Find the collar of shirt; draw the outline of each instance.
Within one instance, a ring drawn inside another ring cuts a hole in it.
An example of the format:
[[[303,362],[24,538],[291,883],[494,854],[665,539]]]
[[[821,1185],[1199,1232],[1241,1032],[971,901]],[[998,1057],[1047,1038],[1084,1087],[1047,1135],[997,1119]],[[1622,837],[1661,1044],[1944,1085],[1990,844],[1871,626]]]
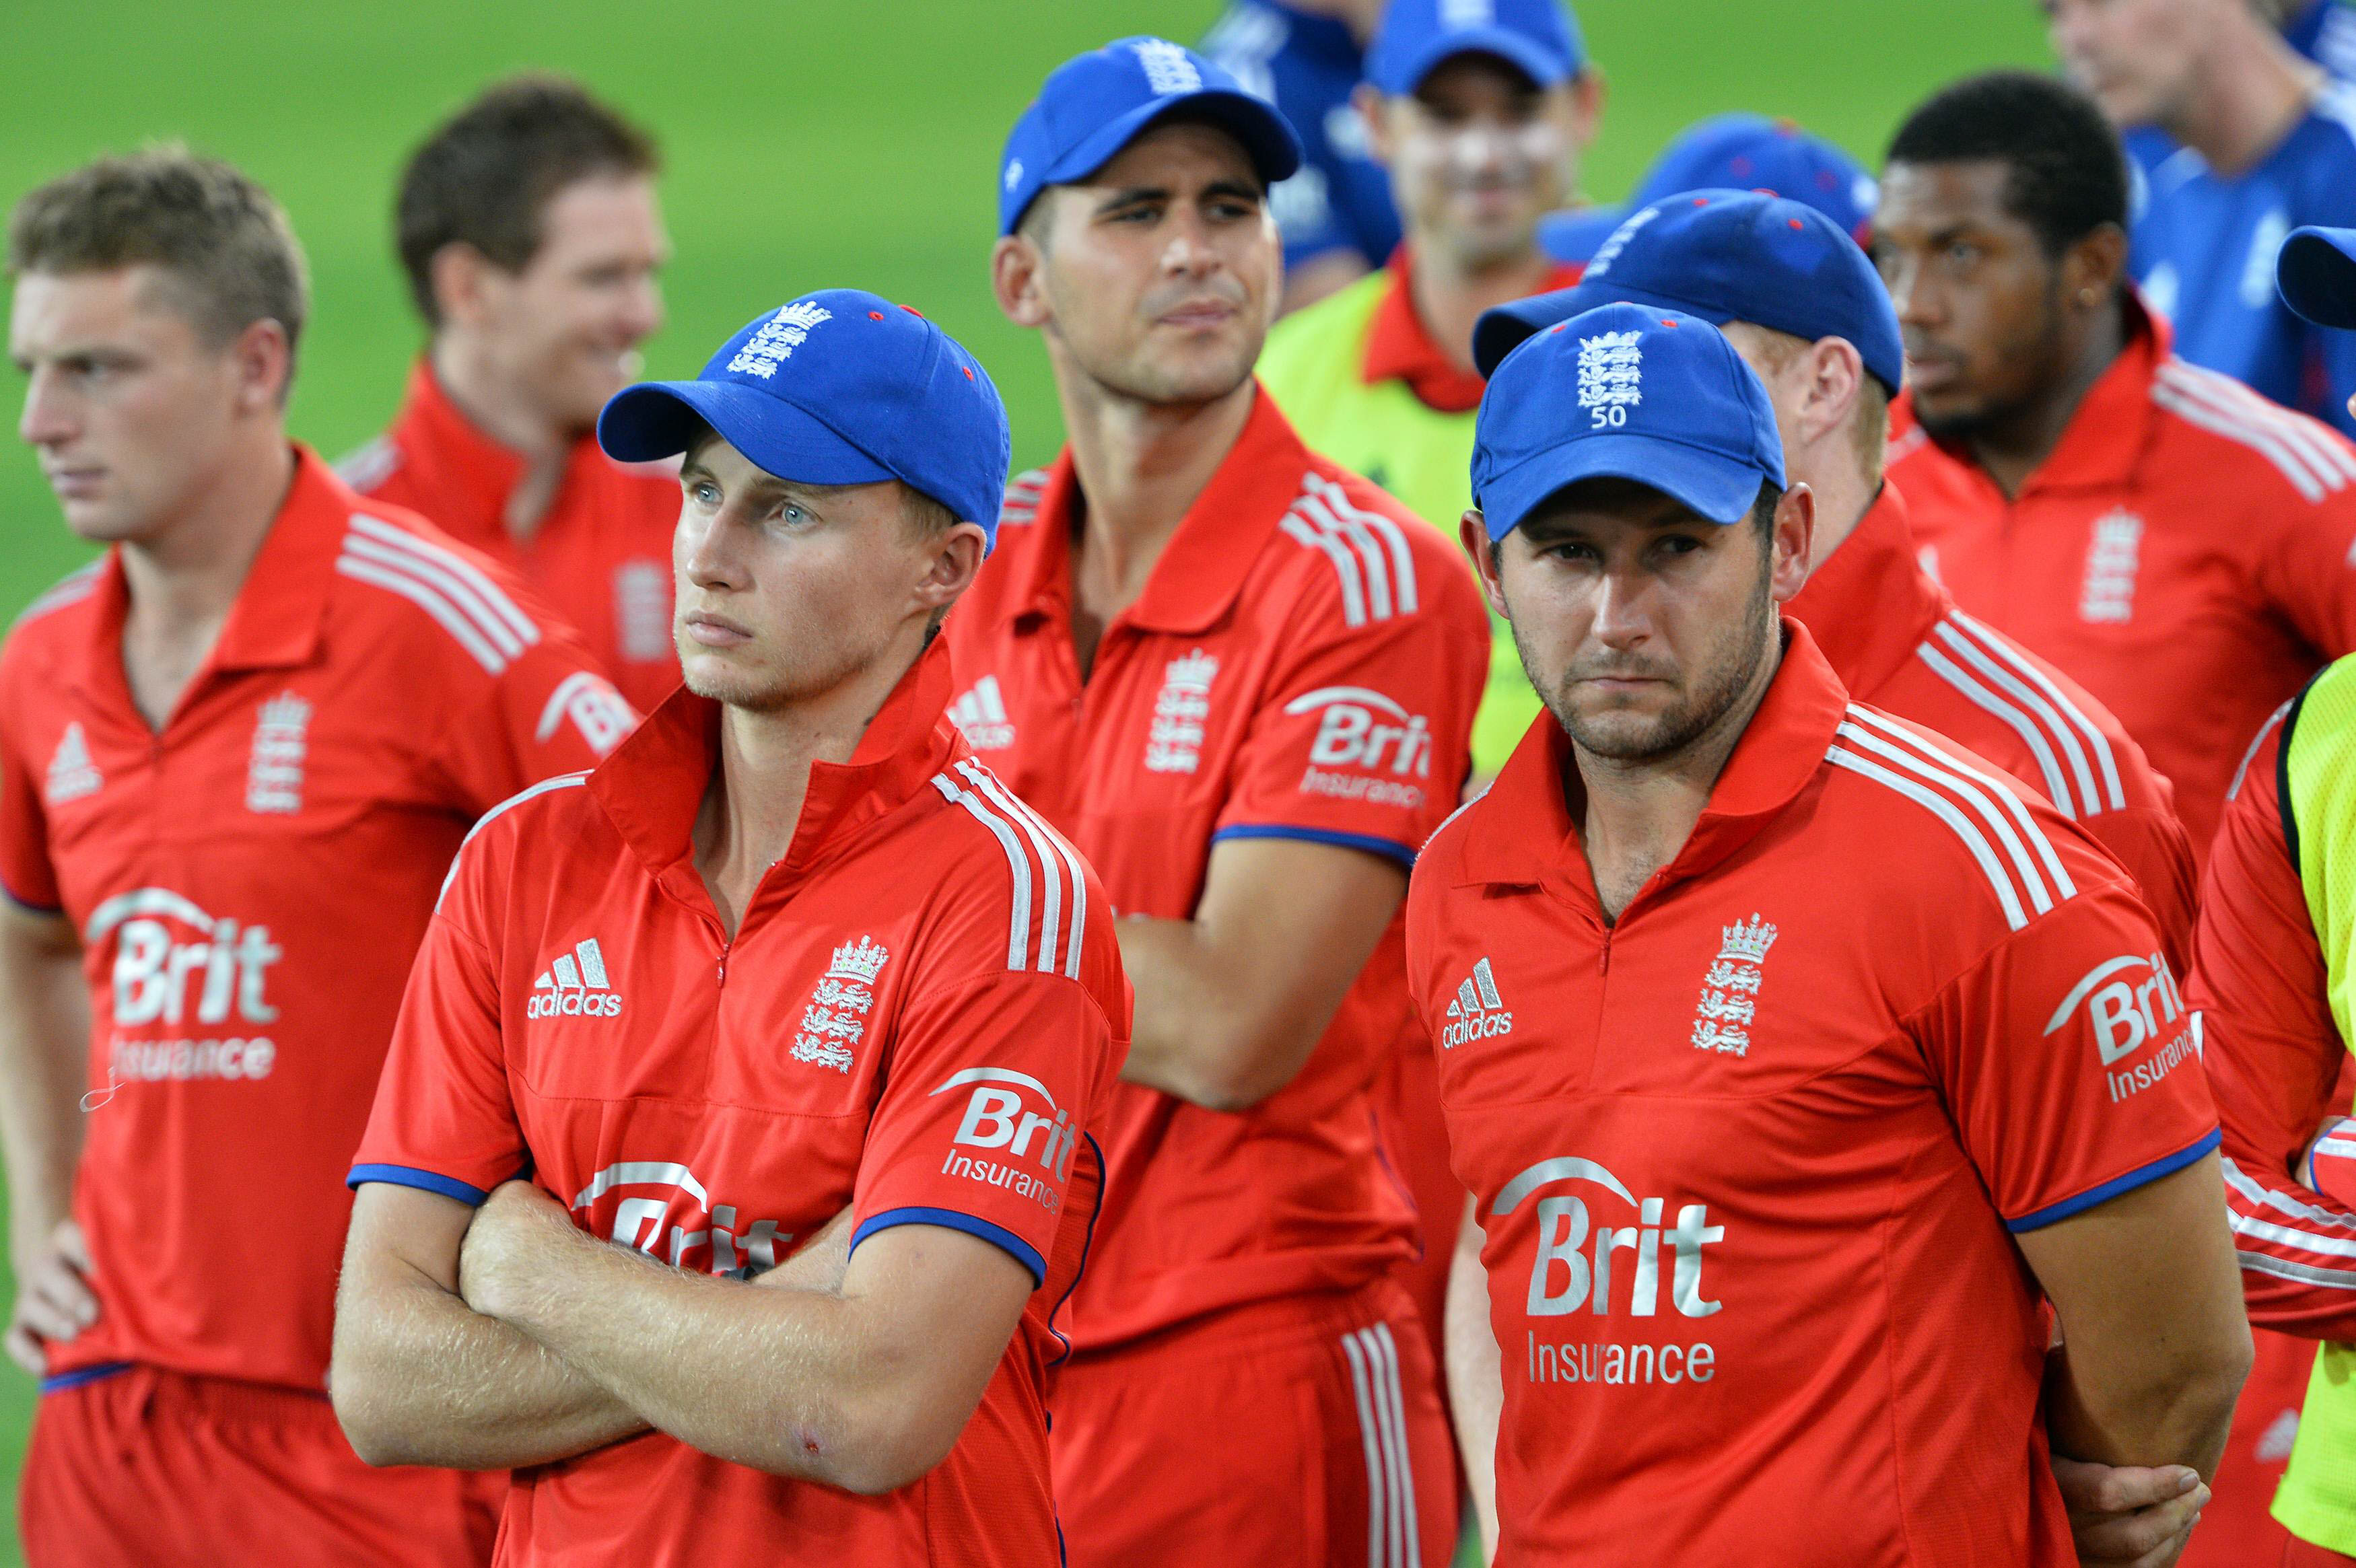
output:
[[[1361,367],[1361,379],[1369,386],[1392,379],[1401,379],[1419,400],[1439,412],[1460,413],[1477,409],[1486,382],[1475,370],[1458,366],[1433,338],[1414,306],[1411,287],[1413,260],[1409,245],[1401,244],[1387,265],[1389,282],[1369,324]],[[1571,287],[1584,272],[1580,264],[1555,264],[1537,293]]]
[[[1251,568],[1301,490],[1312,458],[1265,389],[1255,386],[1253,409],[1238,438],[1166,544],[1137,601],[1115,617],[1118,624],[1177,635],[1204,632],[1218,623],[1232,607]],[[1083,502],[1068,446],[1049,468],[1031,526],[1001,536],[1001,543],[1025,550],[1019,587],[1006,601],[1005,619],[1069,626],[1071,604],[1071,542],[1078,508]]]
[[[1908,661],[1952,604],[1947,593],[1921,566],[1912,538],[1908,508],[1897,486],[1888,479],[1847,539],[1809,576],[1800,594],[1786,606],[1787,613],[1804,623],[1825,660],[1851,692],[1869,696]]]
[[[766,872],[744,918],[780,902],[865,828],[906,804],[941,771],[969,752],[945,716],[953,684],[946,639],[937,638],[889,695],[846,763],[814,763],[795,834],[786,855]],[[659,886],[692,909],[706,910],[711,902],[692,860],[694,823],[719,758],[721,705],[680,687],[589,775],[589,791]]]
[[[419,462],[438,476],[432,519],[447,532],[478,547],[509,551],[515,547],[505,517],[508,500],[526,475],[530,464],[525,456],[498,442],[474,423],[440,384],[426,358],[413,366],[402,408],[390,433],[407,461]],[[584,464],[607,463],[593,433],[577,440],[567,459],[565,473],[543,516],[542,527],[554,520],[581,481]]]
[[[2167,320],[2149,310],[2139,291],[2130,286],[2123,299],[2127,332],[2121,351],[2085,393],[2055,447],[2023,484],[2018,496],[2008,504],[1964,444],[1933,438],[1942,452],[1964,465],[1994,497],[1995,506],[2019,505],[2042,491],[2070,489],[2118,490],[2131,484],[2154,429],[2156,408],[2149,392],[2158,369],[2169,357],[2172,332]]]
[[[1738,850],[1793,802],[1821,771],[1848,702],[1848,694],[1802,624],[1784,618],[1783,658],[1760,707],[1739,739],[1685,845],[1631,901],[1630,911],[1672,883],[1703,875]],[[1457,884],[1538,886],[1591,910],[1597,903],[1593,880],[1563,785],[1576,767],[1568,736],[1548,713],[1539,716],[1485,795],[1472,808]]]
[[[192,695],[209,676],[232,671],[298,667],[309,663],[317,650],[337,562],[350,517],[366,504],[337,479],[332,469],[307,446],[293,443],[295,467],[290,486],[240,588],[212,651],[187,692]],[[102,685],[125,708],[131,700],[122,660],[122,640],[129,608],[129,592],[119,546],[110,550],[101,570],[90,643],[80,667],[70,673],[79,686]]]

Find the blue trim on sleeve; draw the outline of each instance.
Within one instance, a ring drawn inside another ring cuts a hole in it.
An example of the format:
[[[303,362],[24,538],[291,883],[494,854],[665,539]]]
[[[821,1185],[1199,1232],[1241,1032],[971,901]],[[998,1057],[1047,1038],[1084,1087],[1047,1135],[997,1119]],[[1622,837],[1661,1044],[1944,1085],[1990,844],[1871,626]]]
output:
[[[1024,1265],[1033,1275],[1034,1289],[1044,1282],[1047,1265],[1038,1251],[1014,1233],[992,1222],[959,1211],[930,1207],[905,1207],[872,1216],[856,1226],[848,1249],[853,1253],[866,1239],[884,1230],[910,1223],[927,1224],[966,1232],[997,1245]]]
[[[1277,825],[1242,824],[1220,828],[1212,835],[1211,843],[1234,838],[1284,838],[1325,844],[1364,851],[1398,863],[1411,870],[1418,856],[1417,848],[1397,841],[1372,836]]]
[[[1049,1330],[1062,1347],[1061,1352],[1045,1364],[1051,1367],[1059,1366],[1070,1358],[1074,1349],[1067,1336],[1055,1326],[1055,1319],[1076,1293],[1091,1254],[1094,1230],[1105,1200],[1105,1188],[1108,1174],[1102,1149],[1091,1132],[1083,1132],[1082,1136],[1091,1150],[1097,1166],[1098,1200],[1091,1209],[1083,1239],[1080,1259],[1071,1282],[1063,1295],[1049,1310],[1047,1320]],[[1052,1413],[1048,1414],[1052,1430]]]
[[[348,1175],[346,1186],[355,1189],[365,1183],[374,1182],[409,1187],[433,1192],[477,1208],[488,1199],[487,1190],[437,1173],[399,1165],[380,1164],[356,1165]]]
[[[0,897],[4,897],[9,904],[30,914],[47,917],[54,917],[63,914],[62,907],[42,905],[28,901],[21,897],[4,882],[0,882]]]
[[[2213,1129],[2188,1147],[2105,1182],[2083,1193],[2006,1222],[2008,1229],[2017,1234],[2036,1230],[2099,1205],[2136,1188],[2184,1168],[2220,1147],[2222,1131]]]
[[[38,1380],[37,1392],[44,1395],[92,1383],[132,1370],[135,1363],[126,1360],[97,1363]]]

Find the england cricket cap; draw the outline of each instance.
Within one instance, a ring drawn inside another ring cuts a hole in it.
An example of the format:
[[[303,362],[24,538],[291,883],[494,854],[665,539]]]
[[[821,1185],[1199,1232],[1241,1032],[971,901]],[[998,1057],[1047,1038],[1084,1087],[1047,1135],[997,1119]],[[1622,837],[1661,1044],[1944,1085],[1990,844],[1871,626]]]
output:
[[[2277,284],[2283,298],[2296,314],[2315,325],[2333,328],[2356,328],[2356,229],[2307,226],[2293,230],[2281,248],[2277,261]]]
[[[1904,352],[1894,308],[1872,261],[1834,219],[1803,202],[1762,193],[1720,189],[1685,192],[1638,208],[1602,243],[1576,286],[1490,309],[1475,323],[1474,363],[1487,374],[1520,342],[1547,326],[1609,303],[1626,302],[1690,314],[1719,326],[1739,319],[1813,342],[1834,336],[1855,346],[1866,368],[1894,398],[1902,383]]]
[[[1783,456],[1772,407],[1763,386],[1717,326],[1690,315],[1630,304],[1612,304],[1550,325],[1507,355],[1493,374],[1480,406],[1471,472],[1472,489],[1493,539],[1502,539],[1556,492],[1582,480],[1612,476],[1665,492],[1709,521],[1730,526],[1750,515],[1762,482],[1785,486]]]
[[[1585,65],[1583,44],[1575,20],[1561,0],[1389,0],[1365,60],[1366,78],[1380,91],[1391,97],[1411,96],[1438,66],[1465,53],[1497,57],[1520,70],[1540,88],[1549,88],[1578,74]]]
[[[1301,143],[1290,124],[1271,104],[1249,92],[1229,71],[1181,45],[1157,37],[1128,37],[1069,60],[1051,73],[1010,133],[999,165],[1001,234],[1012,234],[1038,193],[1048,186],[1078,182],[1100,168],[1150,126],[1172,115],[1210,123],[1230,133],[1243,144],[1264,185],[1270,186],[1296,172],[1302,159]]]
[[[626,389],[605,405],[597,435],[607,454],[627,463],[681,454],[707,424],[753,464],[777,478],[814,485],[858,485],[897,479],[947,507],[958,519],[979,524],[992,546],[1011,456],[1011,429],[1001,396],[979,362],[944,331],[912,310],[862,290],[832,289],[809,293],[756,318],[726,341],[693,380],[647,382]]]

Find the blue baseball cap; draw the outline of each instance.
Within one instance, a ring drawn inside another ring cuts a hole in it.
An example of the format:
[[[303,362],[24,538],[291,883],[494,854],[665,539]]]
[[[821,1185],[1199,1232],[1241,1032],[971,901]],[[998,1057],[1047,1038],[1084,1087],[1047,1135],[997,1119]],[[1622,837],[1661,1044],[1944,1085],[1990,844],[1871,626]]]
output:
[[[1707,119],[1681,133],[1657,158],[1630,200],[1632,210],[1685,191],[1719,187],[1762,191],[1803,203],[1825,214],[1860,244],[1865,240],[1878,198],[1878,182],[1846,151],[1790,122],[1737,112]]]
[[[1652,486],[1721,526],[1740,522],[1751,513],[1764,481],[1783,488],[1786,474],[1774,414],[1763,385],[1715,325],[1692,315],[1630,304],[1612,304],[1556,322],[1506,356],[1492,377],[1479,409],[1471,473],[1472,493],[1493,539],[1502,539],[1557,491],[1582,480],[1612,476]]]
[[[1546,326],[1611,302],[1629,302],[1693,314],[1716,325],[1739,319],[1804,339],[1842,336],[1856,347],[1868,371],[1894,397],[1902,384],[1905,351],[1887,288],[1866,253],[1823,212],[1794,199],[1760,193],[1722,189],[1687,192],[1639,208],[1601,245],[1576,286],[1490,309],[1476,323],[1472,348],[1476,366],[1489,374],[1515,346]]]
[[[992,547],[1011,457],[1011,428],[1001,399],[985,370],[967,350],[921,315],[862,290],[831,289],[814,292],[755,319],[721,347],[694,380],[647,382],[626,388],[604,406],[596,432],[605,452],[621,462],[643,462],[681,454],[707,424],[756,466],[781,479],[822,486],[899,480],[948,508],[958,519],[980,524]]]
[[[1481,53],[1497,57],[1519,69],[1541,88],[1551,87],[1580,73],[1587,59],[1576,21],[1560,0],[1389,0],[1364,63],[1366,78],[1379,91],[1393,97],[1410,96],[1440,64],[1464,53]]]
[[[1051,73],[1013,126],[999,163],[1001,234],[1012,234],[1036,195],[1049,185],[1076,182],[1103,166],[1148,127],[1173,112],[1207,122],[1229,132],[1244,145],[1265,186],[1294,174],[1303,158],[1299,138],[1284,117],[1269,102],[1250,93],[1230,72],[1202,56],[1165,38],[1140,36],[1122,38],[1067,61]]]
[[[2356,328],[2356,229],[2305,226],[2293,230],[2282,246],[2277,258],[2277,284],[2283,299],[2297,315],[2316,325],[2332,328]]]

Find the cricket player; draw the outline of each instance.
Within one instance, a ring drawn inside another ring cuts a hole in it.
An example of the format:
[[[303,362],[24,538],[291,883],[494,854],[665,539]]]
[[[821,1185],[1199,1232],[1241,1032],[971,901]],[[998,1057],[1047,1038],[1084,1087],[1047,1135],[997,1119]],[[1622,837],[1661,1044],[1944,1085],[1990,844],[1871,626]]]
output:
[[[1890,474],[1903,487],[1923,560],[1965,610],[2053,660],[2111,708],[2176,787],[2178,809],[2200,857],[2216,827],[2225,787],[2264,720],[2330,656],[2356,645],[2356,450],[2339,435],[2170,352],[2171,333],[2123,275],[2126,185],[2115,138],[2087,99],[2043,76],[1999,72],[1951,86],[1916,111],[1890,144],[1874,247],[1904,335],[1912,418],[1895,440]]]
[[[2179,971],[2188,959],[2198,877],[2169,786],[2113,715],[2068,676],[2009,637],[1961,611],[1915,559],[1905,497],[1882,472],[1889,409],[1905,368],[1900,329],[1873,263],[1834,219],[1799,202],[1753,191],[1692,190],[1637,209],[1578,287],[1492,310],[1475,328],[1475,357],[1487,373],[1526,336],[1600,304],[1628,302],[1684,311],[1718,325],[1770,392],[1790,480],[1809,485],[1817,511],[1807,583],[1788,606],[1853,698],[1937,731],[2001,766],[2083,827],[2129,870]]]
[[[1055,1495],[1075,1568],[1199,1562],[1205,1552],[1283,1564],[1444,1564],[1455,1541],[1455,1485],[1435,1365],[1412,1303],[1392,1275],[1412,1249],[1411,1211],[1381,1148],[1371,1092],[1412,1038],[1397,923],[1408,865],[1460,795],[1488,641],[1471,579],[1445,542],[1371,485],[1311,453],[1250,374],[1278,295],[1280,256],[1265,192],[1296,166],[1290,131],[1215,66],[1165,40],[1127,37],[1057,68],[1014,126],[1001,161],[996,296],[1010,319],[1042,334],[1070,439],[1044,477],[1009,504],[1002,549],[947,626],[962,692],[953,711],[977,752],[1069,836],[1104,875],[1137,1005],[1135,1033],[1108,1120],[1108,1203],[1075,1304],[1075,1354],[1060,1375],[1055,1431]]]
[[[347,481],[369,496],[418,511],[525,578],[586,636],[635,706],[651,711],[679,681],[671,638],[669,545],[680,500],[670,471],[617,463],[599,450],[593,430],[601,406],[638,372],[640,345],[662,325],[658,274],[669,251],[656,200],[657,148],[643,132],[566,79],[530,74],[496,83],[436,129],[412,155],[401,177],[395,214],[398,257],[429,337],[391,430],[338,465]]]
[[[1198,46],[1202,53],[1283,114],[1303,146],[1301,166],[1270,189],[1269,203],[1283,240],[1286,273],[1282,309],[1302,309],[1383,265],[1400,243],[1400,226],[1387,171],[1373,156],[1353,95],[1365,75],[1365,50],[1386,8],[1382,0],[1233,0]]]
[[[2356,340],[2312,326],[2283,304],[2274,288],[2274,259],[2289,229],[2300,225],[2356,223],[2356,94],[2297,51],[2254,0],[2042,0],[2052,44],[2070,75],[2116,127],[2150,127],[2170,144],[2145,172],[2143,197],[2133,216],[2128,265],[2156,313],[2172,321],[2176,350],[2188,361],[2233,378],[2273,400],[2356,433],[2344,402],[2356,389]]]
[[[1129,1004],[1105,895],[1073,848],[975,759],[945,716],[952,682],[938,628],[991,549],[1010,446],[1004,407],[980,366],[934,325],[867,292],[833,288],[766,312],[722,346],[697,379],[630,388],[601,417],[601,443],[624,462],[684,455],[676,552],[680,690],[602,765],[516,796],[460,852],[406,997],[384,1085],[349,1179],[358,1189],[337,1320],[334,1397],[347,1433],[371,1462],[515,1468],[497,1563],[630,1565],[694,1562],[956,1565],[1046,1564],[1059,1552],[1047,1457],[1044,1371],[1066,1348],[1052,1319],[1077,1277],[1103,1175],[1091,1128],[1125,1051]]]
[[[1575,20],[1560,0],[1500,0],[1494,5],[1463,6],[1437,0],[1391,0],[1367,57],[1368,80],[1357,98],[1377,156],[1389,170],[1407,239],[1385,270],[1286,321],[1269,336],[1259,376],[1310,448],[1389,490],[1429,524],[1449,536],[1466,502],[1465,476],[1483,380],[1472,364],[1472,326],[1487,307],[1576,282],[1579,269],[1552,261],[1537,246],[1537,225],[1576,188],[1579,155],[1594,135],[1605,98],[1601,75],[1588,60]],[[1493,773],[1537,708],[1499,628],[1473,745],[1476,770]]]
[[[362,500],[284,432],[284,405],[307,305],[304,258],[275,202],[235,168],[170,148],[84,165],[26,196],[10,220],[11,358],[28,377],[20,426],[76,535],[106,553],[33,603],[0,653],[0,1081],[16,1283],[6,1347],[42,1383],[19,1503],[23,1543],[32,1563],[218,1568],[267,1547],[273,1561],[465,1566],[488,1554],[497,1488],[486,1479],[421,1470],[370,1472],[338,1433],[326,1393],[337,1243],[349,1207],[337,1182],[367,1117],[404,980],[451,855],[477,816],[531,782],[594,763],[636,720],[583,645],[499,568],[402,509]]]
[[[1451,1326],[1486,1350],[1490,1376],[1452,1381],[1471,1464],[1494,1455],[1499,1563],[1679,1561],[2067,1564],[2078,1562],[2048,1452],[2115,1464],[2213,1466],[2248,1357],[2197,1037],[2153,924],[2116,865],[2046,804],[1949,740],[1853,700],[1785,605],[1801,592],[1813,546],[1814,494],[1788,479],[1767,390],[1715,326],[1660,305],[1615,304],[1568,319],[1506,356],[1484,398],[1465,536],[1549,706],[1496,782],[1428,844],[1410,890],[1408,977],[1436,1050],[1451,1148],[1486,1235],[1459,1254],[1477,1310]]]
[[[1630,215],[1681,192],[1716,187],[1766,192],[1797,201],[1826,215],[1861,246],[1868,241],[1879,185],[1845,150],[1786,120],[1738,112],[1708,117],[1679,133],[1655,160],[1627,203],[1549,214],[1538,226],[1538,242],[1558,261],[1586,263]]]

